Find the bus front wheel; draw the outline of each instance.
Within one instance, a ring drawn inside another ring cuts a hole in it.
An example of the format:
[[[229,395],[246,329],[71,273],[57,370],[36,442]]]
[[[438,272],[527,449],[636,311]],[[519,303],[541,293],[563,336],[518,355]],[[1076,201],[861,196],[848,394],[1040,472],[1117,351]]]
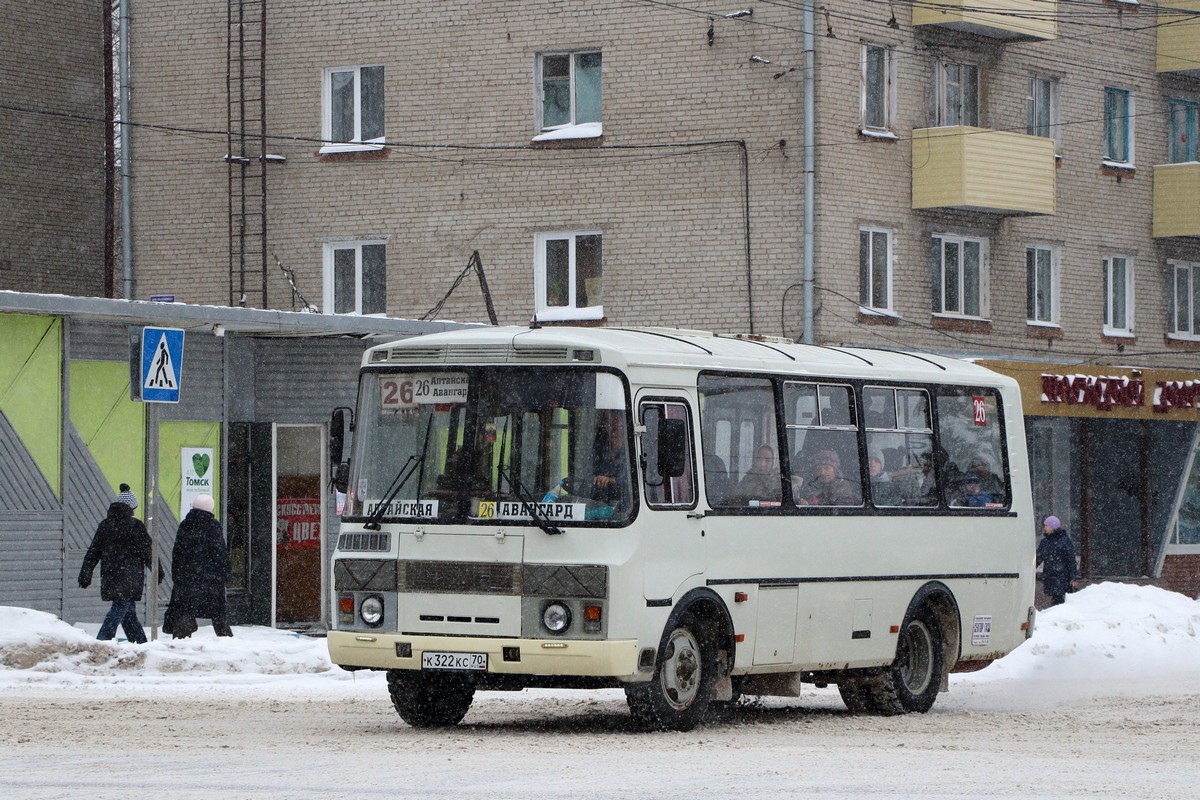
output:
[[[702,721],[710,705],[717,666],[715,651],[706,628],[694,617],[684,617],[671,631],[661,646],[653,677],[649,682],[627,685],[626,692],[628,705],[635,719],[646,727],[662,730],[688,731]]]
[[[387,670],[387,682],[392,703],[402,719],[411,726],[417,728],[444,727],[456,725],[464,718],[472,703],[475,690],[474,684],[467,678],[453,673],[429,673],[399,670]]]

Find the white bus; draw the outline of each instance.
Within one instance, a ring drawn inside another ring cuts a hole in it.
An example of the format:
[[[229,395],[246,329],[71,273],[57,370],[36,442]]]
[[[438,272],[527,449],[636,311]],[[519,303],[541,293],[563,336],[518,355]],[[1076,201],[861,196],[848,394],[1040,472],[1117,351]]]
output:
[[[650,728],[686,730],[743,695],[799,696],[801,683],[836,684],[850,710],[882,714],[929,710],[950,672],[977,669],[1017,647],[1032,633],[1035,535],[1020,399],[1015,381],[961,360],[889,351],[800,345],[781,340],[665,329],[506,328],[460,330],[377,346],[365,352],[349,463],[342,463],[344,412],[335,412],[331,450],[346,498],[333,566],[331,659],[347,669],[386,670],[392,703],[406,723],[420,727],[458,724],[478,690],[623,687],[633,716]]]

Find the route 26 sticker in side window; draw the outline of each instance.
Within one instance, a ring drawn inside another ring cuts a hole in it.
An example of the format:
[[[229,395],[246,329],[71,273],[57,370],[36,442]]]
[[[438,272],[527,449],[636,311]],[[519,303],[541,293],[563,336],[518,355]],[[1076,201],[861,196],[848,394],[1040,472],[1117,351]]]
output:
[[[379,383],[381,395],[380,404],[384,412],[414,409],[422,405],[466,403],[470,378],[465,373],[431,372],[391,376],[381,376]]]

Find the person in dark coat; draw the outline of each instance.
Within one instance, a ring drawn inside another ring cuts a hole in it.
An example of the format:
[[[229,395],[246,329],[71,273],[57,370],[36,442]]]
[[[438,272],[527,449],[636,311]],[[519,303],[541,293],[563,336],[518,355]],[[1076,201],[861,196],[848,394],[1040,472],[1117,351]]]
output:
[[[199,495],[193,500],[192,508],[179,526],[172,553],[172,569],[173,587],[164,632],[169,628],[175,639],[186,638],[197,630],[196,617],[211,619],[217,636],[233,636],[227,617],[225,587],[232,576],[229,554],[220,524],[213,514],[214,500],[210,495]]]
[[[1043,565],[1043,584],[1045,593],[1049,596],[1051,606],[1062,604],[1065,600],[1065,595],[1074,588],[1077,572],[1074,545],[1057,516],[1051,515],[1045,519],[1043,527],[1044,536],[1037,549],[1037,563]]]
[[[118,624],[122,627],[129,642],[140,643],[148,641],[145,632],[137,617],[136,604],[142,597],[144,586],[144,571],[152,567],[152,542],[144,524],[132,515],[139,502],[128,484],[121,484],[119,497],[109,506],[106,518],[100,523],[84,558],[78,581],[80,588],[87,589],[90,585],[95,567],[99,562],[101,569],[101,595],[103,600],[111,601],[111,606],[98,633],[98,640],[113,640]]]

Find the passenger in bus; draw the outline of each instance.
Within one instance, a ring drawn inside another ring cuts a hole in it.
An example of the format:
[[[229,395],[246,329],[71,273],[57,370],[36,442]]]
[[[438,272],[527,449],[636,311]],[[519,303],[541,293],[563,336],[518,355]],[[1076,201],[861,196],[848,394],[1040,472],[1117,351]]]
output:
[[[628,469],[624,415],[619,411],[605,411],[593,443],[592,459],[593,473],[591,498],[596,501],[610,505],[618,505],[620,500],[625,494]]]
[[[989,495],[997,502],[1002,502],[1005,493],[1003,481],[997,475],[991,471],[990,464],[987,458],[982,456],[976,456],[971,460],[967,474],[967,481],[976,481],[979,485],[979,493]]]
[[[884,468],[885,459],[882,451],[872,451],[869,456],[869,472],[871,484],[871,493],[875,505],[893,506],[899,504],[899,492],[897,486],[893,483],[890,475]]]
[[[782,497],[780,473],[775,460],[775,451],[771,446],[764,444],[757,448],[751,468],[739,482],[734,493],[738,500],[780,503]]]
[[[815,454],[812,480],[807,483],[807,502],[811,505],[859,505],[861,501],[861,491],[859,485],[844,478],[841,471],[840,460],[835,451],[823,449]]]
[[[706,492],[710,506],[716,506],[725,504],[729,497],[733,488],[724,460],[714,454],[704,454],[704,460],[705,482]]]

